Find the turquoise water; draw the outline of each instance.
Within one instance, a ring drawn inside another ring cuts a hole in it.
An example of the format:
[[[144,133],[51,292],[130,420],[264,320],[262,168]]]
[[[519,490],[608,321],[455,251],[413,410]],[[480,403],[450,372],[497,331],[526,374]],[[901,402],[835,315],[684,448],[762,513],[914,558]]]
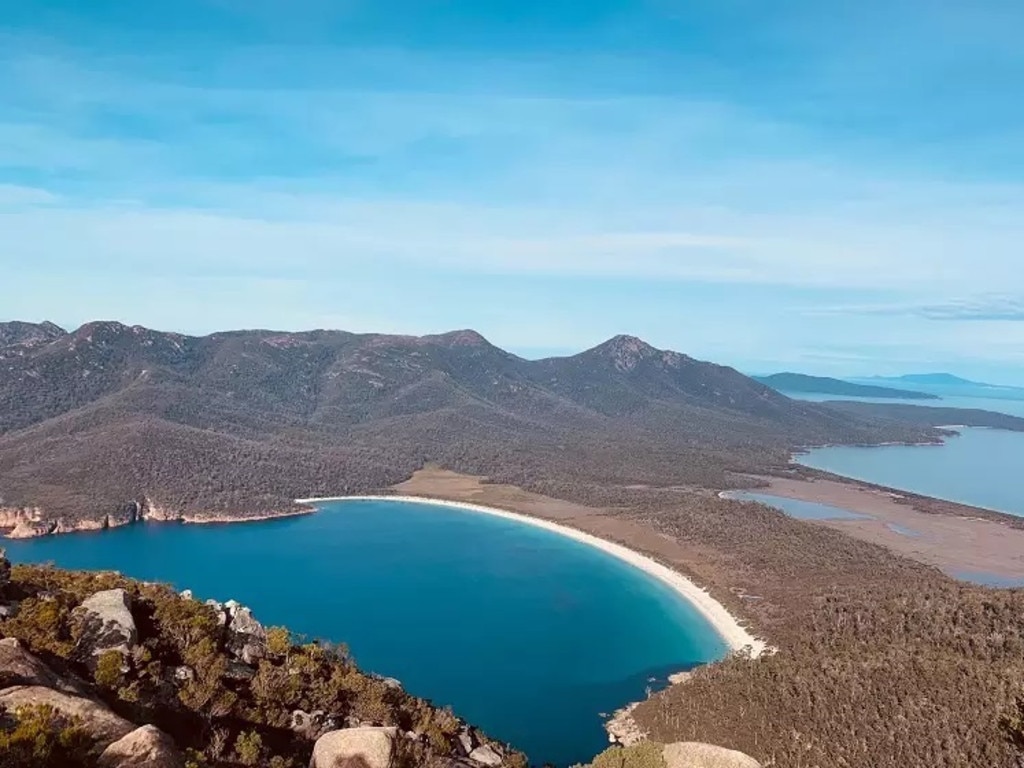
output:
[[[1024,433],[982,428],[962,428],[958,436],[947,439],[943,445],[858,447],[837,446],[814,449],[795,459],[806,466],[865,481],[911,492],[1004,512],[1024,517],[1024,487],[1019,480],[1024,466]]]
[[[14,562],[52,562],[69,568],[114,569],[137,578],[170,582],[203,598],[236,599],[250,606],[264,623],[284,625],[310,637],[347,643],[360,667],[402,680],[407,691],[453,707],[464,718],[527,752],[533,762],[563,765],[588,760],[608,743],[600,715],[644,696],[646,686],[662,683],[667,675],[722,656],[727,649],[707,622],[668,587],[603,552],[545,530],[503,519],[439,506],[397,502],[353,501],[325,504],[319,514],[267,522],[218,526],[143,524],[95,534],[77,534],[3,543]]]

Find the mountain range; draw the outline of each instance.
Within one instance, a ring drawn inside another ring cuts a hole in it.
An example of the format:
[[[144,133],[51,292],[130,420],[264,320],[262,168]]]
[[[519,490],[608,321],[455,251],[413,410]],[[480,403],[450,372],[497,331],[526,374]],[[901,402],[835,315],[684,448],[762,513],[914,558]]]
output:
[[[730,473],[785,466],[794,447],[806,444],[926,439],[934,434],[925,427],[858,415],[791,399],[729,368],[653,347],[636,338],[622,335],[577,355],[532,361],[506,353],[470,329],[420,337],[319,330],[295,333],[260,330],[226,332],[197,337],[108,322],[91,322],[69,333],[52,324],[0,323],[0,505],[10,515],[104,524],[137,513],[159,516],[277,514],[290,508],[292,498],[385,489],[429,462],[554,493],[570,488],[585,493],[589,481],[728,486]]]

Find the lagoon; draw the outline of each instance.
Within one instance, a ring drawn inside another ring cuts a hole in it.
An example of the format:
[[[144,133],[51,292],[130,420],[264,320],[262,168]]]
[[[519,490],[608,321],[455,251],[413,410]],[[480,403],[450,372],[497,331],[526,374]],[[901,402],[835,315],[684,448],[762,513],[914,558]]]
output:
[[[445,506],[391,501],[323,502],[318,514],[257,523],[208,526],[147,523],[104,532],[3,542],[13,562],[52,562],[67,568],[113,569],[136,578],[169,582],[202,598],[235,599],[250,606],[263,623],[286,626],[309,637],[347,643],[361,668],[400,679],[408,691],[446,705],[490,734],[526,751],[534,763],[568,764],[587,761],[607,744],[600,716],[644,696],[646,687],[664,685],[668,675],[724,656],[726,645],[702,615],[663,583],[598,549],[533,526]]]

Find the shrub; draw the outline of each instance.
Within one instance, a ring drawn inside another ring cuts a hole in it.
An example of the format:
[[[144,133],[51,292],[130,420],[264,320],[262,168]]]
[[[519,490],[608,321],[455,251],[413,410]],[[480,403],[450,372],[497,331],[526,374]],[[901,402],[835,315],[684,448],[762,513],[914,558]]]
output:
[[[94,674],[94,678],[97,684],[105,688],[114,689],[118,687],[122,678],[122,669],[123,659],[121,654],[115,650],[107,650],[99,657]]]
[[[270,654],[274,656],[283,656],[287,655],[291,648],[291,636],[287,629],[280,627],[272,627],[267,630],[267,647]]]
[[[254,731],[242,732],[237,738],[235,744],[235,751],[241,764],[247,766],[254,766],[258,764],[262,755],[263,749],[262,739],[258,733]]]
[[[88,733],[81,727],[80,720],[67,718],[48,705],[19,707],[14,713],[13,726],[6,729],[0,729],[0,768],[76,768],[90,765],[89,752],[92,743]]]

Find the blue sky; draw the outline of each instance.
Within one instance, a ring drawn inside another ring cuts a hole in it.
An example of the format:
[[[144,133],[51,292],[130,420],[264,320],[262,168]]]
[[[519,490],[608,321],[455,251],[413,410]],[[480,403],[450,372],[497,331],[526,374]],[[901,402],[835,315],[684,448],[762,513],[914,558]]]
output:
[[[75,325],[99,317],[194,333],[237,327],[334,328],[415,333],[473,326],[503,347],[529,354],[576,351],[620,332],[751,371],[790,369],[841,375],[947,369],[964,375],[1024,384],[1024,46],[1024,6],[1017,0],[847,2],[472,0],[159,0],[23,1],[0,9],[0,316]]]

